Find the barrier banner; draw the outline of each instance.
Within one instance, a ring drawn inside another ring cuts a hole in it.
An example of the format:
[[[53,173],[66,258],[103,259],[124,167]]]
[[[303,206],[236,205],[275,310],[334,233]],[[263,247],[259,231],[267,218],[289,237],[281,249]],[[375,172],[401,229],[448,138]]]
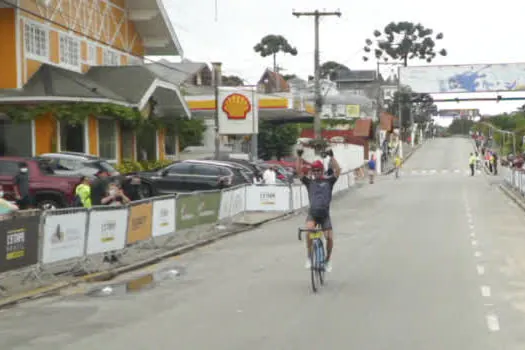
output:
[[[292,200],[293,210],[296,210],[301,208],[302,207],[301,196],[301,186],[303,185],[296,185],[292,186]]]
[[[38,255],[39,233],[40,215],[21,217],[0,221],[0,273],[33,265],[38,262]]]
[[[51,213],[46,214],[43,229],[43,238],[42,263],[46,264],[83,256],[84,252],[87,220],[88,216],[87,211],[81,211],[66,214],[64,213],[56,215]]]
[[[87,255],[107,252],[115,250],[119,250],[124,248],[126,243],[126,235],[128,219],[128,208],[110,208],[98,210],[94,209],[90,210],[87,243]]]
[[[237,215],[240,213],[244,212],[246,209],[246,193],[248,186],[243,186],[243,187],[235,189],[232,193],[232,202],[231,206],[230,215],[232,217]]]
[[[129,209],[128,223],[127,228],[127,239],[126,244],[131,244],[142,241],[146,241],[152,237],[152,210],[153,206],[151,202],[147,202],[149,203],[144,203],[132,205]]]
[[[224,219],[232,216],[231,213],[233,190],[223,190],[221,194],[221,201],[219,213],[219,217],[218,215],[219,220],[223,220]]]
[[[187,229],[200,224],[210,224],[216,222],[218,218],[221,198],[221,192],[211,192],[195,193],[191,195],[182,195],[177,197],[177,219],[176,226],[177,230],[182,229]]]
[[[290,210],[290,188],[287,186],[251,186],[247,188],[246,197],[246,211],[286,211]]]
[[[174,198],[168,198],[170,199],[156,200],[153,202],[153,206],[152,233],[153,237],[157,237],[165,235],[174,233],[176,229],[176,202]]]

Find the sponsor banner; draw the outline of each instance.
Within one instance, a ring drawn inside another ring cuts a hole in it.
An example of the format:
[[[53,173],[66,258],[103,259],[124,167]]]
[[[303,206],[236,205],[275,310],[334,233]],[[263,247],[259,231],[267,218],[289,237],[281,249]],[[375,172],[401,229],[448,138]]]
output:
[[[287,186],[251,186],[247,187],[246,198],[246,211],[286,211],[290,210],[290,188]]]
[[[243,87],[238,88],[226,87],[220,87],[218,95],[218,108],[219,130],[219,134],[224,135],[238,135],[257,134],[259,121],[258,114],[259,110],[258,103],[258,96],[255,88]]]
[[[238,188],[233,191],[232,192],[232,202],[230,212],[230,216],[232,217],[237,215],[245,211],[246,211],[246,195],[247,187],[249,186],[243,186],[245,187]]]
[[[152,237],[152,211],[153,205],[150,201],[149,203],[144,203],[133,205],[129,208],[128,224],[127,229],[127,239],[126,244],[132,244],[138,242],[147,240]]]
[[[405,86],[409,86],[414,92],[421,93],[463,93],[486,92],[519,91],[525,90],[525,63],[515,63],[511,64],[484,64],[462,65],[424,66],[400,67],[400,83]]]
[[[168,198],[170,199],[157,200],[153,202],[153,224],[152,235],[155,237],[161,236],[174,233],[176,229],[176,202],[174,198]]]
[[[230,190],[223,190],[221,194],[221,201],[218,219],[221,220],[232,216],[231,213],[232,202],[233,194],[234,191]]]
[[[126,246],[126,238],[128,219],[128,208],[107,208],[109,209],[97,210],[95,209],[90,212],[89,219],[87,243],[87,255],[102,253],[122,249]]]
[[[74,212],[74,213],[54,215],[50,211],[50,215],[46,215],[43,228],[43,238],[42,263],[46,264],[74,258],[78,258],[84,255],[86,232],[86,227],[88,215],[87,211]]]
[[[176,226],[177,230],[182,229],[187,229],[197,225],[213,223],[217,221],[220,207],[221,192],[200,193],[196,193],[189,195],[181,195],[177,197],[177,219]]]
[[[301,208],[302,207],[301,194],[301,189],[302,185],[296,185],[292,186],[292,200],[293,210],[296,210]]]
[[[0,240],[0,273],[33,265],[38,262],[38,255],[39,233],[40,215],[35,216],[19,217],[1,221]]]

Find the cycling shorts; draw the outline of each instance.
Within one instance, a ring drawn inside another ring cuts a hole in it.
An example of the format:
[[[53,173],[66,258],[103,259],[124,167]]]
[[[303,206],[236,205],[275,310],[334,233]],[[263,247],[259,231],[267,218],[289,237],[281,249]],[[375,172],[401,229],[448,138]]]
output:
[[[321,226],[321,229],[326,230],[330,230],[332,229],[332,225],[330,215],[328,210],[326,211],[317,211],[309,209],[308,214],[306,221],[308,222],[313,220],[316,224]]]

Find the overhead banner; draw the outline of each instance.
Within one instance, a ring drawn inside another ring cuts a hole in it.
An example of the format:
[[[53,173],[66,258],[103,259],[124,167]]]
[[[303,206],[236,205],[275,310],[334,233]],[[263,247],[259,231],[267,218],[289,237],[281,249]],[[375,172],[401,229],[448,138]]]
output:
[[[42,262],[46,264],[79,257],[83,256],[84,252],[86,232],[86,227],[88,216],[87,211],[57,215],[46,215],[43,230],[43,239]]]
[[[519,91],[525,91],[525,63],[514,63],[512,64],[488,64],[466,65],[421,66],[403,67],[400,68],[400,84],[411,88],[414,92],[421,93],[463,93],[486,92]]]
[[[360,116],[360,105],[346,105],[346,111],[347,117],[352,118],[359,118]]]
[[[245,87],[236,88],[228,87],[220,87],[218,95],[218,108],[219,130],[219,134],[224,135],[238,135],[257,134],[259,118],[258,114],[259,110],[258,105],[258,96],[255,88]]]

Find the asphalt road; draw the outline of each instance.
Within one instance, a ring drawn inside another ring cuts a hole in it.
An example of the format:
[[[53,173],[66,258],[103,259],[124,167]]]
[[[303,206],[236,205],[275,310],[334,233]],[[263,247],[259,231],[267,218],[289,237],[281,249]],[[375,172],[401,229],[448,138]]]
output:
[[[107,297],[79,295],[84,289],[69,290],[70,295],[29,303],[17,308],[0,312],[0,336],[2,349],[148,350],[152,349],[225,350],[363,349],[368,350],[516,350],[525,348],[525,250],[524,215],[481,175],[466,176],[468,154],[472,147],[466,139],[436,139],[423,146],[403,167],[407,174],[396,180],[393,176],[380,177],[374,185],[364,185],[335,202],[332,214],[336,237],[332,272],[318,296],[311,293],[308,273],[304,268],[305,254],[303,244],[297,241],[296,228],[305,220],[302,216],[268,224],[258,229],[195,251],[169,262],[181,271],[181,276],[166,280],[148,289],[126,294],[116,287],[116,295]]]

